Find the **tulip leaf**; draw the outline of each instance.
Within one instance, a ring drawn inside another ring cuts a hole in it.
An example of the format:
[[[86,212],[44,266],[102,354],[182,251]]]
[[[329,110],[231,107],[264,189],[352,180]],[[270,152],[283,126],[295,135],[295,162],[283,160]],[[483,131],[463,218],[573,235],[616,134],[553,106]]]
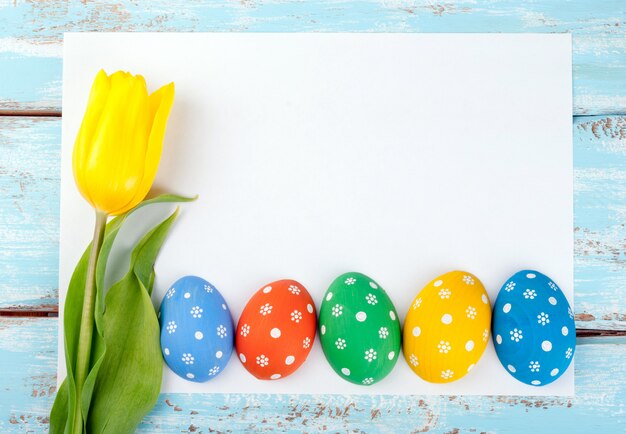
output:
[[[196,200],[199,196],[188,197],[172,194],[162,194],[146,200],[141,202],[134,208],[124,215],[128,215],[136,210],[148,205],[159,203],[176,203],[191,202]]]
[[[76,403],[76,386],[74,380],[75,365],[79,331],[81,321],[82,309],[89,256],[91,247],[91,242],[80,259],[71,278],[66,297],[64,313],[64,347],[66,363],[67,376],[60,388],[54,402],[50,417],[50,434],[61,434],[72,428],[74,420]]]
[[[64,346],[67,376],[59,388],[50,415],[50,434],[63,434],[69,432],[74,423],[76,407],[76,386],[74,376],[77,353],[78,336],[80,327],[88,263],[91,246],[91,242],[85,250],[74,271],[67,291],[64,308]],[[144,206],[158,203],[175,202],[188,202],[197,199],[169,194],[164,194],[142,202],[122,216],[117,217],[107,224],[103,242],[96,269],[96,303],[94,317],[96,332],[93,339],[91,357],[90,371],[84,385],[81,400],[81,407],[84,420],[89,410],[94,387],[106,348],[105,342],[103,338],[103,306],[104,278],[107,261],[115,239],[127,217],[136,210]]]
[[[50,416],[50,434],[61,434],[65,432],[66,424],[73,421],[68,421],[69,409],[69,383],[66,377],[57,391],[57,392]]]
[[[88,433],[132,433],[145,415],[150,411],[157,401],[160,390],[162,374],[162,360],[159,337],[159,323],[148,290],[154,279],[154,262],[170,228],[178,213],[177,211],[167,219],[146,234],[133,251],[131,258],[131,266],[129,272],[107,292],[105,299],[105,311],[102,319],[103,333],[106,349],[94,387],[87,427]]]
[[[104,283],[107,263],[109,256],[118,233],[128,217],[135,211],[145,206],[158,203],[187,202],[195,200],[195,197],[190,198],[171,194],[164,194],[141,202],[137,206],[126,213],[117,217],[107,224],[104,239],[99,256],[96,271],[96,299],[94,316],[96,327],[96,331],[92,346],[92,352],[90,372],[84,384],[81,399],[81,409],[83,413],[83,420],[88,419],[88,413],[92,398],[93,390],[106,349],[106,343],[103,337],[103,325],[102,325],[104,310]]]

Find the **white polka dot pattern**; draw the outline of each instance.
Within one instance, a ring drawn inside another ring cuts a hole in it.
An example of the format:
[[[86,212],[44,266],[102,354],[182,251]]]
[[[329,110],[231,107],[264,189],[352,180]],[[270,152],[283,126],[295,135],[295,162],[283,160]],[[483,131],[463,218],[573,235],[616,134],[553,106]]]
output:
[[[569,331],[575,329],[573,316],[566,298],[558,286],[549,278],[540,272],[532,270],[524,270],[515,274],[504,283],[499,293],[494,308],[493,329],[495,337],[495,348],[500,361],[510,374],[520,381],[535,386],[543,386],[554,381],[568,369],[575,346],[575,334]]]

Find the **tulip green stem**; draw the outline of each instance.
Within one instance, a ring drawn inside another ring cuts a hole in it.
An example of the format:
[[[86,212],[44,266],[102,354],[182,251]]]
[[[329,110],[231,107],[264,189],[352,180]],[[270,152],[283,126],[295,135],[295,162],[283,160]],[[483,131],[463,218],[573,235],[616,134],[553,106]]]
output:
[[[96,219],[92,243],[88,262],[84,296],[81,319],[76,364],[76,401],[74,423],[72,434],[82,434],[84,430],[84,421],[82,416],[81,403],[81,397],[84,384],[89,372],[94,325],[94,318],[96,295],[96,267],[98,258],[103,241],[107,218],[107,214],[100,211],[96,211]]]

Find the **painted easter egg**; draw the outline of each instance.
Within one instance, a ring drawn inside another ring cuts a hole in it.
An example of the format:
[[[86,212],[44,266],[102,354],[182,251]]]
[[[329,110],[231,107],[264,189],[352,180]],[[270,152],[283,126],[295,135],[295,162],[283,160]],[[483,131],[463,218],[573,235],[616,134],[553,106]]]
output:
[[[532,270],[524,270],[515,274],[505,282],[498,295],[493,312],[493,329],[492,334],[497,355],[504,368],[514,377],[521,382],[536,386],[543,386],[556,380],[566,371],[572,360],[576,343],[576,332],[573,312],[565,296],[556,283],[542,273]]]
[[[245,369],[260,380],[274,380],[286,377],[296,371],[305,361],[314,342],[316,330],[316,310],[313,300],[304,286],[293,280],[280,280],[264,286],[255,293],[245,306],[237,325],[236,346],[239,358]]]
[[[420,291],[413,301],[405,319],[403,334],[403,352],[408,365],[418,376],[427,381],[435,383],[446,383],[458,380],[472,370],[481,357],[487,345],[490,331],[491,311],[490,301],[483,285],[477,277],[470,273],[462,271],[452,271],[436,278]]]
[[[225,300],[216,288],[204,279],[194,276],[185,276],[174,283],[165,294],[160,307],[159,318],[161,329],[161,347],[163,356],[168,366],[180,377],[196,382],[204,382],[210,380],[224,370],[230,358],[233,349],[234,335],[232,318]]]
[[[340,276],[333,281],[324,296],[320,309],[320,317],[319,321],[320,339],[324,353],[330,365],[340,377],[355,384],[370,385],[379,381],[389,374],[395,365],[399,356],[401,341],[400,325],[395,307],[383,288],[376,282],[367,276],[356,272],[350,272]]]

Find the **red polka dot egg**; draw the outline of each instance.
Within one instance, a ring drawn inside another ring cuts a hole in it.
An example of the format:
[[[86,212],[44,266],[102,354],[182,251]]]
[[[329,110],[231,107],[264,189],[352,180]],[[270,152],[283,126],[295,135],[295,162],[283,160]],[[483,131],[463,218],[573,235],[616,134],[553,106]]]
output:
[[[238,323],[236,333],[236,346],[238,357],[245,368],[258,379],[267,380],[274,380],[286,377],[296,371],[306,360],[314,341],[316,329],[316,312],[314,303],[308,291],[299,283],[293,280],[280,280],[264,286],[255,293],[245,306]]]

